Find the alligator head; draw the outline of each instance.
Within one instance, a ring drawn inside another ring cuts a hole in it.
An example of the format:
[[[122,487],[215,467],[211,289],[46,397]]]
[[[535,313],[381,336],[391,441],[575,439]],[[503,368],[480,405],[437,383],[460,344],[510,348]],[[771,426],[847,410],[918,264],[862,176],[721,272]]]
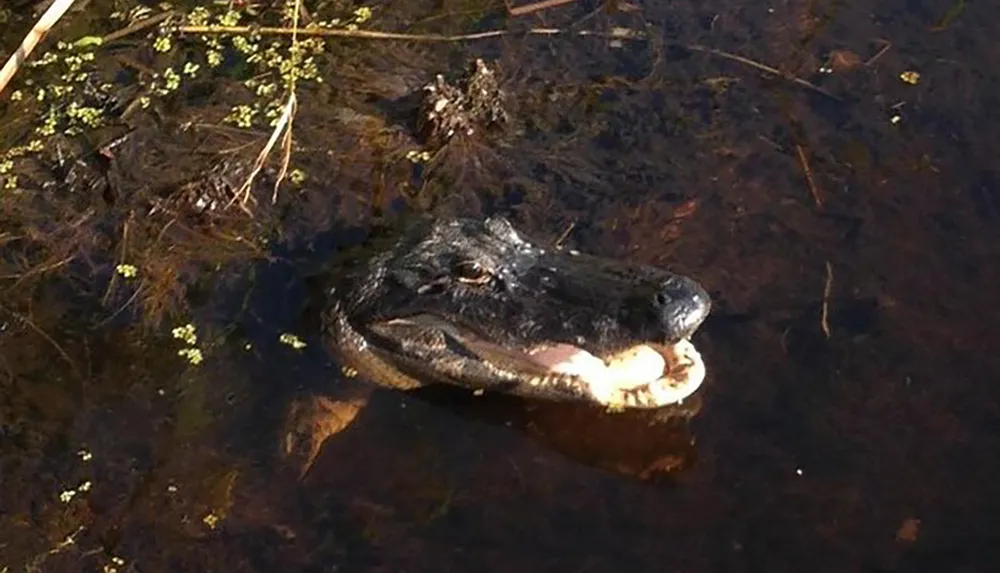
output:
[[[418,219],[373,253],[367,261],[344,274],[328,294],[332,302],[323,315],[334,353],[368,380],[406,390],[433,383],[457,385],[478,392],[494,392],[546,399],[585,401],[613,408],[656,408],[681,401],[695,391],[705,377],[705,365],[689,339],[710,312],[710,297],[695,281],[660,269],[585,255],[571,250],[544,246],[521,235],[501,216],[482,220],[458,219]]]

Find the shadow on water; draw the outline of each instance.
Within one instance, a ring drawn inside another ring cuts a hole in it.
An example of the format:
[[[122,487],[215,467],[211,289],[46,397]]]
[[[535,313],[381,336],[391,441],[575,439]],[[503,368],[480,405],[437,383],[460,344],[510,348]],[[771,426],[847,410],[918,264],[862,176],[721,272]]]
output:
[[[891,2],[875,5],[794,1],[773,7],[717,1],[694,3],[575,3],[508,20],[498,6],[447,2],[444,7],[377,5],[371,28],[456,34],[501,26],[644,30],[646,41],[521,34],[475,42],[422,45],[345,39],[318,60],[325,83],[302,83],[291,166],[306,175],[271,202],[272,165],[264,171],[253,211],[206,209],[234,193],[232,168],[255,158],[271,130],[222,125],[234,105],[250,101],[238,63],[85,136],[58,134],[16,163],[17,180],[0,199],[0,570],[77,571],[540,571],[988,571],[1000,557],[1000,459],[999,328],[1000,180],[993,156],[1000,129],[994,31],[1000,20],[984,3]],[[717,305],[695,340],[710,368],[703,391],[682,411],[612,416],[592,409],[430,389],[410,394],[378,390],[353,425],[328,443],[304,481],[282,470],[278,453],[289,402],[343,381],[323,346],[308,277],[350,247],[368,245],[373,226],[413,211],[468,215],[505,214],[527,232],[598,254],[665,266],[702,281]],[[455,75],[477,57],[500,63],[512,121],[504,131],[449,143],[430,162],[414,162],[416,91],[437,73]],[[112,97],[95,88],[86,99],[121,116],[165,59],[136,35],[98,55],[101,74],[125,86]],[[1,103],[3,149],[32,140],[29,98]],[[69,38],[121,28],[96,3],[66,17]],[[736,54],[811,83],[814,89],[706,49]],[[3,32],[4,55],[20,40]],[[0,13],[23,28],[25,14]]]

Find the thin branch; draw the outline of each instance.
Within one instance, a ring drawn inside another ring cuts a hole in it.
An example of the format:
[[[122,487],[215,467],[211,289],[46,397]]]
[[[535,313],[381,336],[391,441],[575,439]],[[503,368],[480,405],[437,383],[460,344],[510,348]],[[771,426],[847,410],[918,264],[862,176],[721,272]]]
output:
[[[778,76],[797,84],[815,91],[840,102],[840,98],[828,91],[804,79],[783,72],[775,68],[748,58],[739,55],[708,47],[699,45],[685,45],[683,47],[693,51],[697,51],[714,55],[750,66],[762,71]]]
[[[892,47],[892,43],[890,41],[882,39],[877,39],[876,41],[882,44],[881,49],[868,60],[864,64],[866,67],[871,65],[877,60],[881,57]]]
[[[13,279],[18,279],[18,281],[10,287],[10,290],[16,290],[24,280],[35,275],[42,274],[59,268],[66,265],[76,257],[72,255],[52,262],[39,265],[23,273],[10,274],[6,275],[0,275],[0,280]]]
[[[557,239],[553,244],[556,249],[562,248],[564,242],[569,235],[575,227],[577,221],[572,221],[560,235]]]
[[[136,288],[131,296],[114,312],[109,316],[91,328],[94,331],[98,330],[107,324],[111,322],[129,307],[138,297],[144,290],[142,284]]]
[[[293,123],[297,106],[297,98],[294,91],[290,91],[289,104],[285,109],[288,115],[287,122],[282,143],[282,162],[281,167],[275,181],[272,196],[272,204],[277,203],[278,191],[287,174],[290,161],[292,142]]]
[[[60,355],[68,364],[78,379],[83,379],[81,374],[75,363],[68,354],[55,340],[39,327],[28,317],[0,304],[0,309],[21,321],[49,343]]]
[[[505,2],[509,16],[516,17],[521,16],[575,2],[577,0],[541,0],[530,4],[516,7],[511,5],[509,1]]]
[[[293,90],[289,95],[288,100],[268,141],[258,155],[253,168],[241,187],[227,206],[231,206],[238,198],[242,208],[249,213],[248,202],[252,201],[251,189],[253,181],[262,169],[267,157],[290,120],[298,101]],[[280,183],[280,176],[277,184]]]
[[[57,0],[50,5],[26,36],[17,50],[10,57],[0,71],[0,94],[17,71],[24,63],[37,45],[72,5],[75,0]]]
[[[289,101],[284,110],[282,120],[286,125],[282,145],[282,164],[275,181],[272,196],[272,205],[277,202],[279,188],[287,173],[291,155],[293,124],[297,107],[296,84],[296,78],[293,73],[288,85]],[[304,9],[301,0],[296,0],[296,8],[293,19],[293,28],[295,32],[292,36],[292,52],[297,66],[301,55],[298,45],[299,16]],[[276,130],[281,128],[276,126]]]
[[[169,10],[142,20],[114,32],[110,33],[102,38],[102,43],[106,44],[155,25],[175,15],[175,11]]]
[[[124,222],[123,227],[121,245],[121,250],[118,262],[119,265],[126,263],[128,239],[129,239],[129,231],[131,216]],[[103,299],[102,304],[107,305],[109,300],[118,281],[117,265],[112,273]]]
[[[820,196],[808,158],[805,148],[800,144],[796,143],[795,146],[797,156],[804,173],[809,190],[817,207],[822,207],[823,203]]]
[[[825,337],[830,338],[831,334],[828,321],[829,309],[829,300],[832,290],[833,274],[831,262],[826,261],[826,277],[824,287],[820,325]]]
[[[299,35],[362,39],[407,41],[412,42],[435,42],[439,43],[460,42],[501,37],[518,33],[552,36],[564,34],[616,38],[640,38],[645,36],[640,32],[622,28],[614,28],[610,33],[591,31],[568,32],[557,28],[534,28],[520,32],[513,32],[506,30],[495,30],[477,33],[453,35],[431,34],[415,34],[362,30],[335,29],[312,27],[297,30]],[[261,36],[276,35],[291,35],[296,32],[291,28],[242,26],[198,26],[186,25],[173,28],[177,32],[192,34],[221,34],[244,35],[256,34]]]

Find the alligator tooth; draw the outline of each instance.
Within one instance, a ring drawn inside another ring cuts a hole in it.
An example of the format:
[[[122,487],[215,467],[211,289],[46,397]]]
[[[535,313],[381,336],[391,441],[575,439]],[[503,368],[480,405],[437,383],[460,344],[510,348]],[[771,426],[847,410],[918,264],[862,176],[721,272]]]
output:
[[[643,406],[648,407],[654,405],[653,397],[648,387],[641,392],[640,396],[640,400]]]

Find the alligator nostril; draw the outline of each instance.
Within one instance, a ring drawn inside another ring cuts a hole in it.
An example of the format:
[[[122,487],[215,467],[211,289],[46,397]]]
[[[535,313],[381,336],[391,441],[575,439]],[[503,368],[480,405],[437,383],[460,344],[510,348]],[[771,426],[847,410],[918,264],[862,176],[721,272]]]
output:
[[[654,296],[654,304],[662,310],[673,305],[679,304],[683,304],[693,297],[698,297],[700,289],[694,282],[680,277],[674,277],[660,284],[658,290]]]
[[[662,307],[668,305],[672,300],[672,298],[663,292],[660,292],[655,295],[654,299],[655,305]]]

